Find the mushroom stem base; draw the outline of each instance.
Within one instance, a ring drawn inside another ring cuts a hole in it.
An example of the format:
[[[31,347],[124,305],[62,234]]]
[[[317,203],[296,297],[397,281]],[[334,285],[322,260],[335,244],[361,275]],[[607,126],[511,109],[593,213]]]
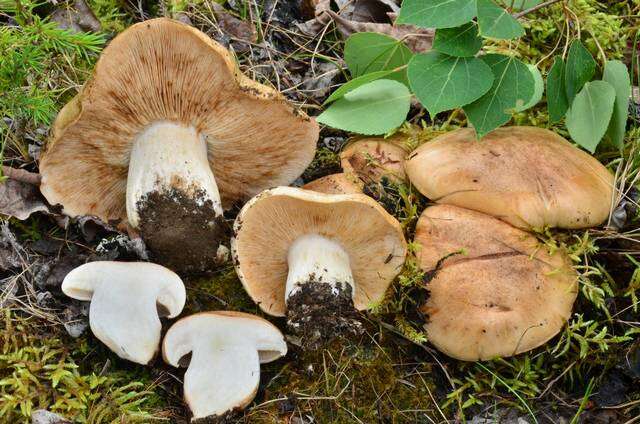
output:
[[[354,336],[362,333],[363,329],[358,317],[358,313],[354,307],[352,293],[352,286],[347,283],[338,282],[332,285],[312,280],[303,285],[287,299],[287,323],[292,332],[300,337],[304,349],[315,349],[328,344],[334,339],[341,337]]]

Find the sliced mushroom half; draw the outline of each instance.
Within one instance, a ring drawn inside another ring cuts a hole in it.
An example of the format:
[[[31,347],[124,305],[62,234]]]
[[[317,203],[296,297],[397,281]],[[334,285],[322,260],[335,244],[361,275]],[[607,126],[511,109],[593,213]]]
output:
[[[71,271],[65,278],[62,284],[62,291],[71,298],[90,302],[89,324],[94,335],[120,357],[141,364],[147,364],[155,355],[159,347],[161,334],[160,315],[173,318],[180,314],[184,306],[186,298],[185,287],[180,277],[168,269],[156,264],[141,262],[134,263],[101,261],[84,264]]]
[[[273,361],[287,354],[287,346],[282,334],[274,325],[259,317],[245,313],[226,311],[198,313],[177,321],[168,331],[163,342],[163,356],[165,361],[174,367],[183,366],[187,357],[191,354],[184,380],[184,398],[193,414],[194,419],[213,417],[219,418],[233,411],[242,409],[252,401],[257,391],[260,378],[260,364]]]

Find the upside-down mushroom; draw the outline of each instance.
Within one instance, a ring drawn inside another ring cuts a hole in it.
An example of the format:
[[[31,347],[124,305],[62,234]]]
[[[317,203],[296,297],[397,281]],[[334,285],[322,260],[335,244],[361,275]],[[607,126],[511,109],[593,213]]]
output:
[[[526,229],[550,227],[571,228],[585,228],[599,225],[609,216],[614,190],[614,177],[598,160],[572,145],[562,137],[546,129],[531,127],[506,127],[495,130],[478,141],[472,128],[461,129],[440,136],[424,144],[410,154],[406,164],[406,172],[411,181],[423,195],[436,202],[464,207],[497,217],[515,226]]]
[[[163,341],[163,355],[165,362],[175,367],[188,366],[184,376],[184,398],[192,412],[194,419],[217,417],[221,423],[223,418],[234,411],[242,409],[252,401],[257,391],[260,378],[260,364],[273,361],[287,354],[287,346],[283,336],[276,326],[257,316],[233,311],[214,311],[195,314],[179,320],[169,329]],[[191,357],[187,364],[186,359],[190,353]]]
[[[118,222],[121,228],[128,224],[139,231],[157,261],[179,270],[198,271],[207,269],[224,255],[221,247],[227,236],[222,216],[223,210],[267,188],[290,183],[300,175],[313,158],[318,131],[316,122],[288,104],[277,91],[248,79],[238,69],[230,52],[196,29],[173,20],[159,18],[136,24],[116,37],[102,53],[91,80],[86,83],[81,93],[61,110],[53,127],[53,134],[40,164],[42,179],[41,191],[51,204],[61,204],[69,216],[94,215],[106,222]]]
[[[85,264],[74,269],[65,277],[61,288],[66,295],[72,298],[90,302],[89,320],[91,329],[94,335],[120,357],[141,364],[147,364],[155,355],[160,344],[161,328],[160,315],[173,318],[180,314],[185,304],[186,294],[184,285],[180,277],[173,272],[159,265],[145,262],[121,262],[99,261]]]
[[[356,310],[363,310],[382,299],[388,286],[401,270],[406,253],[406,244],[400,224],[372,199],[363,194],[331,195],[291,187],[279,187],[261,193],[246,204],[238,215],[234,227],[235,236],[231,244],[237,272],[248,294],[266,313],[277,316],[287,316],[289,325],[295,333],[301,335],[305,344],[312,348],[329,341],[333,336],[359,332],[360,324],[356,317]]]
[[[421,266],[427,273],[428,300],[421,310],[426,316],[425,330],[431,343],[447,355],[462,360],[471,361],[510,356],[530,350],[543,344],[559,332],[569,317],[577,294],[577,275],[567,254],[559,249],[552,254],[532,235],[491,216],[450,205],[436,205],[426,209],[417,223],[415,241],[421,245],[418,254]]]

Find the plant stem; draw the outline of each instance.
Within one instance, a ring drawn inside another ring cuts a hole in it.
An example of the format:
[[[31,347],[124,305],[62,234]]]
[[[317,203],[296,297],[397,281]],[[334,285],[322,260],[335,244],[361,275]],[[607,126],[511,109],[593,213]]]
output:
[[[2,166],[2,175],[11,179],[29,184],[38,186],[40,184],[41,178],[40,174],[34,173],[21,169],[11,168],[13,167]]]
[[[542,3],[523,11],[513,14],[513,17],[517,19],[522,17],[528,14],[543,8],[559,2],[560,0],[549,0],[547,1]]]

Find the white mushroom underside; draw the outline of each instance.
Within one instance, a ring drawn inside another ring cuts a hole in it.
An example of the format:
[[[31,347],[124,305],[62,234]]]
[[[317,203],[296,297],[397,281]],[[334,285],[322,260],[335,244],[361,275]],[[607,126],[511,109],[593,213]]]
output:
[[[161,120],[150,125],[134,141],[131,151],[127,183],[126,200],[127,215],[130,224],[134,227],[139,227],[138,202],[143,199],[146,195],[155,191],[164,191],[173,187],[194,195],[193,190],[202,191],[203,195],[195,200],[203,204],[207,200],[211,200],[215,211],[218,215],[222,215],[222,208],[218,188],[208,160],[206,140],[204,135],[198,133],[195,128]]]
[[[286,285],[285,299],[288,299],[306,284],[315,283],[331,284],[334,295],[338,293],[337,283],[348,284],[352,287],[352,298],[355,293],[355,283],[352,273],[348,254],[340,244],[328,238],[315,234],[308,234],[297,238],[288,250],[288,274]]]

